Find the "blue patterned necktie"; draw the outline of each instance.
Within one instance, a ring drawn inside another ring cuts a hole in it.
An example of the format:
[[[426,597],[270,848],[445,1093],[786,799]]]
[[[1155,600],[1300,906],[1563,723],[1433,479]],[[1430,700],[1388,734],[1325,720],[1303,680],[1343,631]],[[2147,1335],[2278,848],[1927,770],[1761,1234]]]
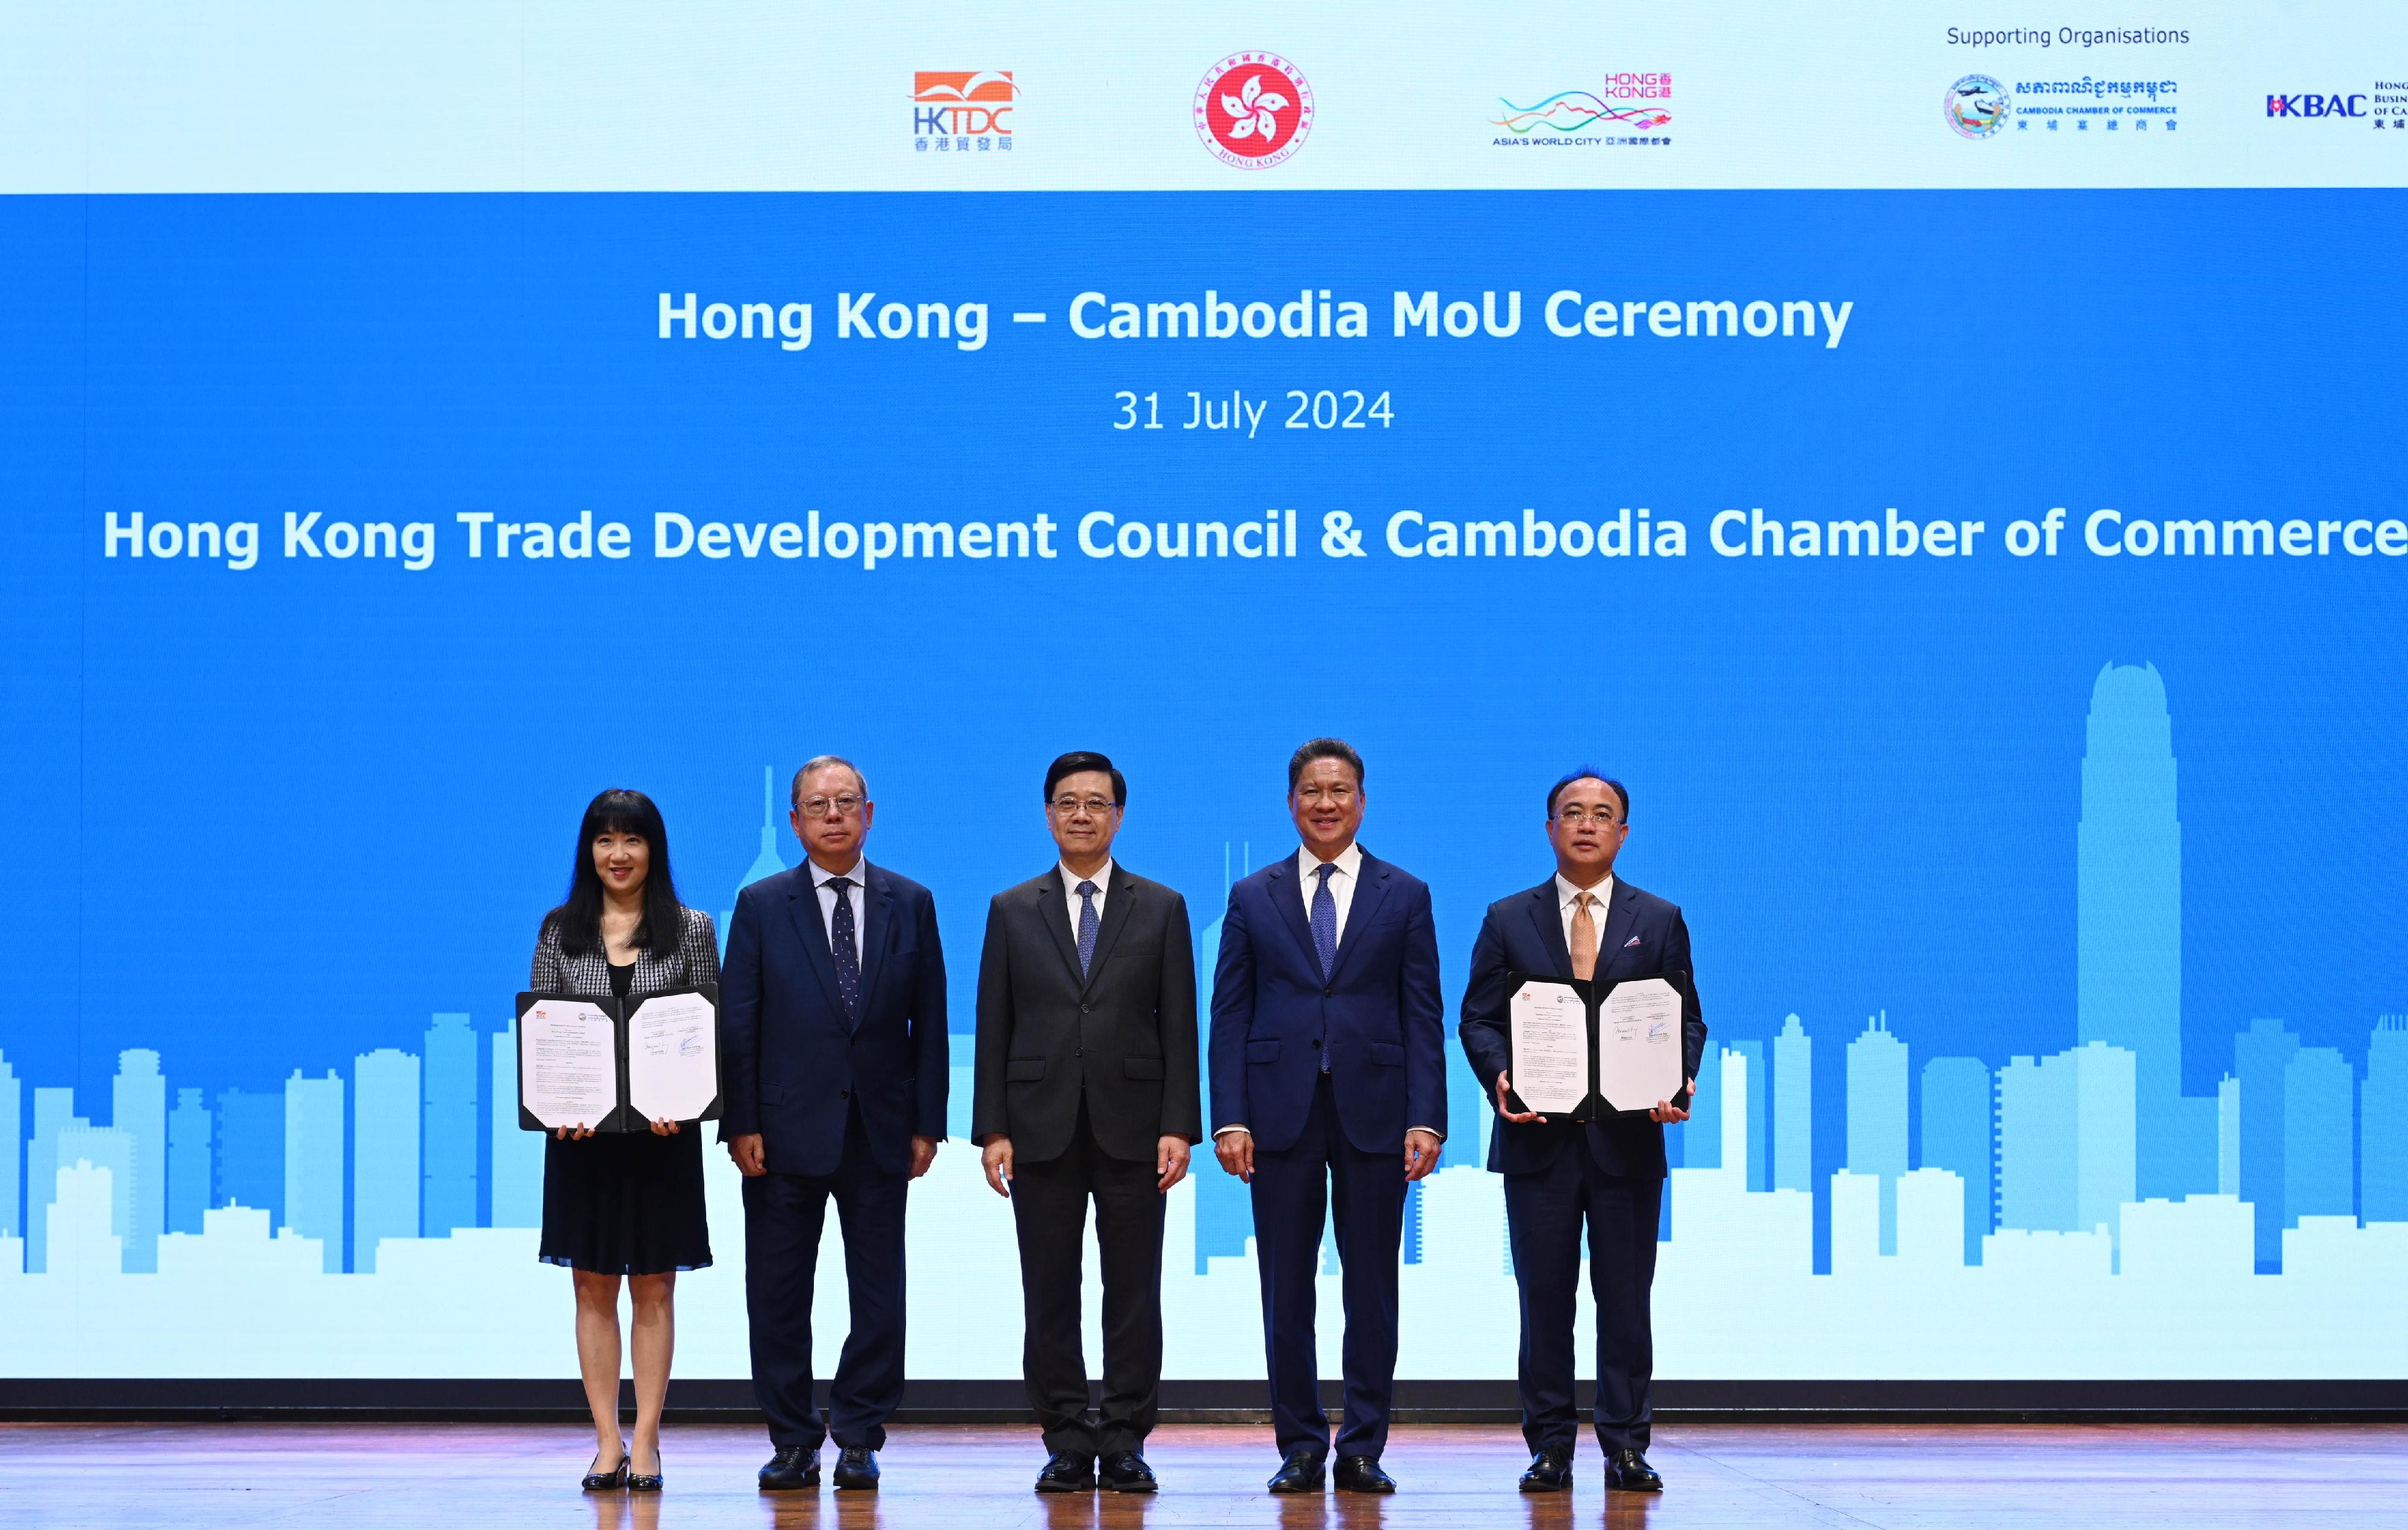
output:
[[[1099,922],[1093,900],[1098,890],[1092,880],[1081,880],[1075,889],[1081,900],[1077,935],[1077,950],[1082,977],[1089,974],[1095,951]]]
[[[854,885],[850,878],[837,877],[824,884],[834,893],[835,901],[831,924],[831,948],[837,973],[838,992],[850,1019],[858,1020],[860,1006],[860,976],[855,920],[848,891]]]
[[[1337,919],[1334,897],[1329,887],[1329,878],[1338,869],[1332,863],[1323,863],[1314,869],[1320,881],[1310,908],[1310,926],[1322,974],[1326,983],[1333,972],[1338,944]]]

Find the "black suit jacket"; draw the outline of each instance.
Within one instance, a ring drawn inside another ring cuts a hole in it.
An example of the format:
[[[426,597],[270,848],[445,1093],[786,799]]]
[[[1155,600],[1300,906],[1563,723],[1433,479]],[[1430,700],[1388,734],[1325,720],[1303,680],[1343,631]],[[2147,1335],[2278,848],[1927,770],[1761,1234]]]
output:
[[[865,862],[864,926],[858,934],[862,995],[858,1019],[848,1016],[839,997],[828,931],[807,863],[745,887],[738,896],[722,979],[723,1141],[753,1132],[763,1136],[767,1166],[771,1172],[809,1176],[832,1175],[842,1158],[849,1111],[858,1108],[872,1157],[887,1172],[909,1172],[912,1137],[944,1137],[949,1081],[946,975],[932,896],[924,886]]]
[[[1194,951],[1183,896],[1114,864],[1108,881],[1090,972],[1082,979],[1059,867],[995,896],[991,903],[979,984],[971,1136],[976,1143],[999,1134],[1011,1139],[1016,1160],[1044,1163],[1070,1148],[1083,1093],[1095,1140],[1111,1158],[1153,1162],[1162,1136],[1202,1137]]]
[[[1508,973],[1572,977],[1555,879],[1490,905],[1474,946],[1461,1013],[1459,1038],[1493,1110],[1497,1076],[1508,1068]],[[1617,878],[1600,937],[1596,979],[1608,981],[1656,976],[1669,978],[1684,995],[1684,1078],[1697,1078],[1707,1036],[1694,978],[1688,933],[1680,908]],[[1545,1168],[1567,1143],[1580,1137],[1608,1174],[1662,1179],[1667,1171],[1662,1125],[1643,1117],[1617,1117],[1587,1123],[1497,1122],[1488,1158],[1489,1169],[1510,1175]]]

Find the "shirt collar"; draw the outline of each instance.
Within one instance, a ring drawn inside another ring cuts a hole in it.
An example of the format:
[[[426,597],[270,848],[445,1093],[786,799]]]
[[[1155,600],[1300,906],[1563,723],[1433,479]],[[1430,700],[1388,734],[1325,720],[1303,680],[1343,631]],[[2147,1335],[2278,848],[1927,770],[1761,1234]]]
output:
[[[1363,853],[1358,841],[1349,843],[1346,849],[1331,862],[1339,874],[1350,879],[1357,879]],[[1322,863],[1309,848],[1300,847],[1298,853],[1299,875],[1309,885],[1316,880],[1315,868]]]
[[[1082,879],[1093,880],[1099,894],[1108,894],[1114,864],[1108,858],[1103,866],[1090,878],[1082,879],[1076,874],[1064,863],[1057,862],[1057,869],[1068,895],[1075,895],[1079,882]]]
[[[814,861],[807,860],[815,890],[823,888],[837,876],[841,875],[851,879],[854,886],[866,889],[866,858],[858,858],[851,869],[841,873],[829,872]]]
[[[1559,871],[1553,879],[1560,908],[1568,909],[1573,907],[1575,900],[1584,890],[1570,882]],[[1595,897],[1600,909],[1611,904],[1615,885],[1615,879],[1610,874],[1595,886],[1585,890]]]

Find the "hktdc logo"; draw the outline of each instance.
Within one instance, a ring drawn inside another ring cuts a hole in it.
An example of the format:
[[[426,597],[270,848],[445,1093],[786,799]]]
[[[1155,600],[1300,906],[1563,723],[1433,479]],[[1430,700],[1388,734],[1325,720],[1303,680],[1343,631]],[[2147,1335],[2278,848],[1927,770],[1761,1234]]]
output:
[[[2368,115],[2366,108],[2367,96],[2363,94],[2338,94],[2296,93],[2287,95],[2268,94],[2266,115],[2271,118],[2362,118]]]
[[[917,149],[982,150],[1011,148],[1011,119],[1018,92],[1011,71],[916,71],[914,76],[913,103],[914,139]]]
[[[1196,93],[1192,111],[1197,133],[1207,150],[1227,165],[1248,169],[1265,169],[1285,162],[1305,140],[1313,122],[1312,87],[1291,63],[1273,54],[1252,52],[1226,56],[1207,71]]]

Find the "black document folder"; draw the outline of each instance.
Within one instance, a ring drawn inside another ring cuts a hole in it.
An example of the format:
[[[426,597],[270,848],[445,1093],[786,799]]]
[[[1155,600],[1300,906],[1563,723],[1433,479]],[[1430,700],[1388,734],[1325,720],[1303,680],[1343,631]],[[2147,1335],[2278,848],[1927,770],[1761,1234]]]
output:
[[[719,1118],[721,1111],[717,985],[705,984],[626,998],[529,992],[517,995],[519,1125],[533,1132],[584,1125],[597,1132],[644,1132],[655,1116],[681,1122]]]

